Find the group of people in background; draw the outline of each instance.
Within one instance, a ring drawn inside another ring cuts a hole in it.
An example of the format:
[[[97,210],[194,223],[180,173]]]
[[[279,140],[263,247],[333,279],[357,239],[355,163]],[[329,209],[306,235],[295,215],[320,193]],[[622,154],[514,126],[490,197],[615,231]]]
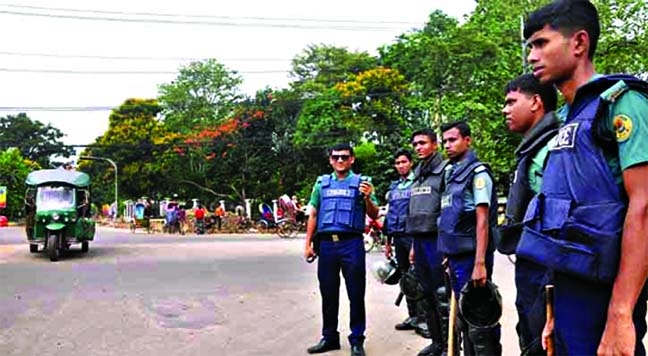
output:
[[[646,332],[646,279],[648,275],[648,245],[645,234],[648,227],[648,83],[628,75],[604,75],[596,73],[593,62],[600,30],[597,8],[587,0],[557,0],[530,13],[523,27],[529,47],[528,61],[533,73],[513,78],[504,89],[502,112],[510,131],[523,135],[515,154],[516,162],[509,188],[504,223],[498,226],[495,182],[490,168],[471,150],[472,132],[465,120],[442,124],[438,132],[426,127],[411,134],[410,143],[418,162],[414,169],[413,154],[405,148],[394,153],[394,166],[400,178],[389,187],[389,205],[384,228],[388,236],[386,255],[396,259],[400,273],[416,276],[417,288],[403,288],[406,297],[408,317],[394,327],[398,330],[418,329],[424,320],[432,343],[417,355],[514,355],[514,350],[502,350],[499,318],[503,310],[497,288],[492,282],[494,251],[515,256],[516,307],[518,315],[517,332],[521,355],[646,355],[642,340]],[[323,322],[321,340],[306,351],[312,354],[341,349],[338,327],[340,272],[344,278],[350,303],[351,356],[364,356],[366,266],[362,240],[365,214],[374,219],[378,213],[374,189],[369,178],[353,172],[354,152],[349,144],[338,144],[329,150],[329,162],[335,172],[319,177],[312,191],[304,255],[308,260],[318,256],[317,274],[322,300]],[[566,105],[557,109],[559,91]],[[547,299],[546,289],[553,291],[551,299]],[[438,136],[445,154],[440,153]]]

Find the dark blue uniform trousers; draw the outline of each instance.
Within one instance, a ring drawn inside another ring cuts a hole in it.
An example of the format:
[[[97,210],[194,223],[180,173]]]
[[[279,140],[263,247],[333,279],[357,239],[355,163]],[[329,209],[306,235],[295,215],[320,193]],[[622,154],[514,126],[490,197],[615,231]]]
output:
[[[340,270],[343,276],[350,304],[350,325],[351,333],[348,339],[351,344],[362,344],[364,340],[364,334],[366,326],[365,299],[366,279],[366,268],[365,263],[366,259],[363,240],[361,236],[360,237],[337,242],[321,241],[318,262],[318,277],[322,303],[323,322],[322,335],[326,341],[339,341],[338,324],[340,280]]]
[[[403,273],[407,272],[410,267],[409,255],[412,244],[412,237],[403,236],[394,237],[394,242],[395,256],[398,266],[399,270]],[[408,316],[411,317],[416,317],[416,303],[408,299],[407,298]]]
[[[413,238],[413,247],[415,255],[415,270],[418,278],[423,288],[425,295],[431,297],[435,295],[436,289],[444,284],[444,273],[442,265],[443,256],[437,249],[437,238]]]
[[[551,275],[545,267],[523,258],[517,258],[515,264],[515,281],[517,293],[515,302],[518,314],[518,323],[516,327],[519,336],[520,350],[529,352],[529,354],[546,354],[541,346],[541,337],[546,319],[546,311],[544,295],[545,286],[550,283],[550,279]]]
[[[555,272],[554,279],[555,346],[558,355],[595,355],[605,327],[609,303],[611,296],[612,286],[608,286],[585,281],[579,278]],[[646,332],[646,287],[644,286],[634,310],[633,316],[636,338],[635,355],[647,355],[642,340]]]
[[[410,266],[409,256],[410,250],[412,246],[412,237],[400,236],[394,238],[395,257],[398,264],[399,269],[404,272],[408,271]]]

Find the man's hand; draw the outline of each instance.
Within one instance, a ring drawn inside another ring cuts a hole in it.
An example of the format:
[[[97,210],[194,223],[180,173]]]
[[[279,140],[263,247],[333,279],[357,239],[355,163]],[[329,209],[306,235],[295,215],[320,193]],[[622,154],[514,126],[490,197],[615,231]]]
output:
[[[387,259],[391,259],[393,255],[392,253],[392,249],[391,244],[387,243],[385,245],[385,253],[384,251],[385,256]]]
[[[304,253],[304,258],[308,260],[308,259],[316,256],[315,252],[311,243],[307,243],[305,246]]]
[[[410,249],[409,258],[410,264],[413,265],[415,264],[415,256],[414,249],[412,248]]]
[[[632,319],[631,314],[622,316],[612,316],[608,314],[608,318],[604,332],[597,351],[597,355],[627,355],[629,356],[634,355],[636,338],[634,325]]]
[[[359,186],[359,190],[365,197],[369,197],[373,191],[374,188],[373,187],[372,183],[371,183],[367,181],[362,181]]]
[[[473,269],[471,279],[476,287],[477,286],[483,287],[486,285],[487,277],[487,273],[486,269],[485,262],[476,262]]]
[[[547,319],[542,332],[541,338],[541,342],[543,350],[547,350],[549,344],[554,332],[554,318],[549,318],[551,319]],[[547,355],[550,356],[554,356],[552,355]]]

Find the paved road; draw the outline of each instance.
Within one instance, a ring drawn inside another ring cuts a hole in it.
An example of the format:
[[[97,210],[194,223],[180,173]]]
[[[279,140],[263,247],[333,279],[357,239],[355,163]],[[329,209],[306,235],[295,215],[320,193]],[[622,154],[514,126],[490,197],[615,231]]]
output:
[[[29,254],[20,228],[2,228],[0,235],[0,355],[135,355],[139,356],[178,355],[304,355],[306,348],[318,340],[321,323],[315,265],[306,264],[301,257],[303,239],[280,239],[273,235],[163,236],[101,228],[87,255],[75,250],[58,262],[51,264],[44,254]],[[379,284],[369,276],[367,290],[368,324],[366,350],[369,355],[414,355],[429,342],[410,332],[396,332],[392,327],[405,316],[405,307],[398,309],[393,305],[397,292],[396,287]],[[503,320],[503,344],[506,355],[518,354],[514,325],[515,320],[512,266],[504,257],[498,255],[494,280],[500,285],[506,307]],[[341,294],[340,330],[344,337],[348,334],[348,302],[343,288]],[[382,257],[379,253],[370,253],[367,262],[368,266]],[[348,345],[344,344],[343,349],[330,355],[348,354]]]

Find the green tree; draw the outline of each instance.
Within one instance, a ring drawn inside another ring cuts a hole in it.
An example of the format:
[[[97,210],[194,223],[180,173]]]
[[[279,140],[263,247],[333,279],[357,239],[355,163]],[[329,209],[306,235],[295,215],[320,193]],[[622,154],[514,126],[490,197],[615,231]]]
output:
[[[1,215],[5,215],[12,219],[22,216],[24,204],[23,203],[26,186],[25,185],[25,179],[30,172],[38,168],[37,164],[24,157],[18,149],[14,148],[10,148],[0,152],[0,185],[7,187],[7,207],[1,211]]]
[[[163,120],[171,131],[185,133],[199,131],[207,126],[215,124],[232,114],[235,105],[242,97],[239,93],[238,87],[242,82],[242,78],[234,71],[230,70],[215,59],[209,59],[202,61],[193,62],[188,65],[180,68],[179,73],[175,80],[170,83],[160,84],[158,100],[162,109]]]
[[[22,155],[32,161],[36,162],[42,167],[48,167],[52,156],[59,156],[68,157],[74,153],[72,148],[66,146],[60,141],[65,135],[58,129],[49,124],[45,125],[39,121],[30,119],[25,113],[20,113],[15,116],[9,115],[5,117],[0,117],[0,148],[5,148],[16,147]]]
[[[167,157],[174,144],[178,142],[179,135],[170,133],[162,122],[156,118],[161,109],[155,99],[127,99],[123,104],[113,110],[109,118],[109,129],[80,155],[85,155],[112,159],[118,165],[119,195],[122,199],[131,199],[138,198],[143,195],[156,197],[160,195],[165,195],[173,184],[167,173],[170,169]],[[95,202],[108,202],[113,200],[114,173],[111,165],[106,162],[96,161],[83,161],[79,168],[91,174],[93,180]]]
[[[324,92],[335,84],[345,80],[351,75],[373,68],[377,65],[377,59],[364,52],[351,52],[345,48],[321,44],[319,45],[310,45],[293,59],[292,64],[291,76],[296,79],[291,84],[292,88],[304,94],[309,97],[315,94]]]
[[[635,74],[648,80],[648,56],[646,56],[646,49],[648,45],[648,32],[645,25],[645,20],[648,16],[648,2],[640,0],[599,0],[593,2],[597,7],[600,16],[602,33],[594,60],[598,71],[602,73],[612,73],[625,72]]]

